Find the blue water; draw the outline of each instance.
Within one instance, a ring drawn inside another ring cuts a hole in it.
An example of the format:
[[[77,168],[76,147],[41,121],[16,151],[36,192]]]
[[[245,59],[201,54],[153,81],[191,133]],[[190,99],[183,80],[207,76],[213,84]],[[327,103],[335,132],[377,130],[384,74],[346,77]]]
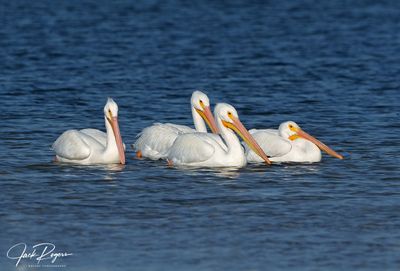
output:
[[[400,266],[400,174],[399,170],[400,34],[400,3],[395,1],[288,1],[264,3],[239,1],[47,1],[3,1],[0,5],[0,93],[1,97],[0,156],[0,270],[327,270],[398,270]],[[228,102],[235,106],[247,128],[272,128],[287,120],[294,120],[306,130],[345,156],[343,161],[324,155],[321,164],[285,164],[268,167],[251,165],[239,170],[188,170],[168,168],[163,161],[135,160],[133,150],[127,150],[127,166],[66,166],[52,163],[51,143],[65,130],[91,127],[104,130],[103,107],[109,95],[120,105],[119,119],[124,142],[130,145],[141,130],[156,121],[191,125],[189,98],[194,89],[204,89],[213,103]],[[24,241],[29,247],[41,242],[52,242],[59,252],[74,253],[55,262],[65,268],[28,267],[36,261],[23,259],[17,269],[15,261],[5,257],[9,247]]]

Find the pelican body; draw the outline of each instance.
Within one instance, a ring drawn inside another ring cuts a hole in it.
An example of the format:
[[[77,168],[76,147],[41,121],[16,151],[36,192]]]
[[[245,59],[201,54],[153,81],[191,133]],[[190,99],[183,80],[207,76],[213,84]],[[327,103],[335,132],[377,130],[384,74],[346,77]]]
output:
[[[67,130],[53,143],[52,148],[56,154],[55,160],[59,162],[88,165],[95,164],[125,164],[125,158],[124,147],[121,136],[118,121],[118,105],[110,98],[109,98],[104,108],[104,116],[106,129],[107,133],[94,129],[72,130]]]
[[[207,128],[206,124],[208,125],[213,133],[218,133],[217,127],[213,116],[210,109],[210,103],[207,95],[200,91],[193,91],[191,98],[191,110],[194,123],[195,129],[183,125],[179,125],[168,123],[163,124],[161,123],[155,123],[154,125],[147,127],[139,134],[137,139],[133,146],[136,151],[137,158],[143,157],[156,160],[166,157],[166,154],[178,136],[187,133],[201,132],[206,134]]]
[[[237,112],[233,106],[223,103],[219,103],[214,110],[217,126],[223,141],[216,139],[214,135],[206,133],[198,133],[200,132],[182,134],[178,136],[168,151],[167,157],[170,164],[181,166],[204,167],[242,167],[246,165],[247,161],[241,144],[235,132],[251,147],[254,152],[261,156],[264,161],[269,164],[270,162],[264,152],[248,132],[240,121]]]
[[[279,127],[279,130],[269,129],[258,130],[254,129],[250,130],[250,133],[265,152],[269,154],[270,160],[274,162],[305,162],[312,163],[321,161],[321,150],[325,151],[328,154],[339,159],[343,159],[343,156],[339,154],[312,136],[305,132],[293,121],[283,122]],[[245,143],[247,162],[262,162],[258,155],[251,150]]]

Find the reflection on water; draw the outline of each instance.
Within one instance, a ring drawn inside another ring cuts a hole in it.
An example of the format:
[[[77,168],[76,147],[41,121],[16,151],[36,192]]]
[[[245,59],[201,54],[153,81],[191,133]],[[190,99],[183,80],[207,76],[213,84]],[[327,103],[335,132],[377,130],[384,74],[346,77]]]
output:
[[[99,165],[99,168],[101,168],[107,171],[116,172],[122,171],[125,167],[125,165],[119,164],[108,164],[104,165]]]
[[[174,167],[174,169],[180,171],[187,176],[197,176],[212,175],[222,177],[230,178],[234,179],[239,177],[240,175],[240,168],[231,167],[211,168],[198,167],[188,166],[176,166],[178,167]]]
[[[240,177],[240,173],[238,168],[223,168],[218,170],[217,170],[214,172],[215,176],[220,177],[222,177],[232,179],[236,179]]]

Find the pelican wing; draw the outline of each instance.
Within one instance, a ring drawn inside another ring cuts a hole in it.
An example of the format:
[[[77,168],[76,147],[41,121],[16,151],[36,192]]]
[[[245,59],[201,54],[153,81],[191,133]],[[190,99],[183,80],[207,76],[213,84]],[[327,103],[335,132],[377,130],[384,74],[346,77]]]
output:
[[[209,134],[203,133],[189,133],[178,136],[168,153],[168,159],[172,160],[175,164],[188,164],[197,163],[205,161],[209,159],[214,155],[215,149],[214,145],[218,144]]]
[[[278,135],[275,131],[271,129],[259,130],[254,129],[249,131],[253,137],[264,151],[269,157],[277,157],[282,156],[288,153],[292,148],[291,143],[287,140]],[[263,160],[256,154],[244,143],[246,151],[246,156],[248,161],[250,162],[259,161]]]
[[[181,134],[182,133],[192,133],[196,132],[196,130],[188,126],[175,124],[170,123],[162,124],[161,123],[157,123],[155,124],[162,125],[166,126],[171,129],[176,129],[177,132]]]
[[[83,129],[79,131],[91,137],[97,141],[105,148],[107,147],[107,134],[99,130],[95,129],[87,128],[89,129]],[[123,144],[124,150],[126,150],[126,147],[124,143]]]
[[[228,149],[227,146],[222,138],[219,134],[207,133],[203,133],[208,135],[206,136],[212,138],[212,140],[219,144],[220,147],[225,151],[229,150]]]
[[[195,130],[185,126],[181,125],[155,123],[154,125],[145,128],[138,136],[138,138],[134,144],[135,150],[141,151],[143,156],[152,159],[156,160],[162,158],[164,158],[167,152],[174,142],[178,135],[190,132],[194,132]]]
[[[253,129],[249,130],[249,133],[252,134],[258,132],[267,132],[275,135],[279,135],[279,130],[273,129]]]
[[[91,151],[89,145],[85,142],[83,138],[87,135],[76,130],[67,130],[53,143],[52,148],[55,152],[57,156],[72,160],[81,160],[85,159],[90,156]]]
[[[105,147],[106,147],[107,143],[107,134],[101,131],[96,129],[91,129],[90,128],[86,129],[80,130],[80,132],[92,137],[92,138],[96,140],[102,145]]]

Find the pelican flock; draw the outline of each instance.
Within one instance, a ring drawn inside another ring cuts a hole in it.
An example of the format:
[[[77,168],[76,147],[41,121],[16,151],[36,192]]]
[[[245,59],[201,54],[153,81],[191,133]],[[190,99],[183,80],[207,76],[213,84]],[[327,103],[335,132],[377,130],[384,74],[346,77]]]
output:
[[[218,103],[212,115],[209,99],[202,91],[193,91],[190,101],[192,117],[195,129],[187,126],[168,123],[157,123],[144,129],[138,134],[137,139],[132,145],[138,158],[148,158],[154,160],[165,159],[169,165],[178,166],[201,167],[244,167],[247,163],[262,162],[269,165],[273,162],[303,162],[312,163],[321,161],[321,150],[338,159],[343,159],[343,156],[304,131],[293,121],[283,122],[278,129],[253,129],[248,131],[239,119],[236,109],[231,105],[224,103]],[[53,143],[52,148],[55,153],[55,162],[72,163],[85,165],[98,164],[125,164],[125,146],[122,140],[118,120],[118,106],[110,97],[104,108],[104,117],[106,129],[106,133],[95,129],[67,130]],[[207,127],[210,129],[211,133],[207,133]],[[238,136],[244,141],[241,143]]]

